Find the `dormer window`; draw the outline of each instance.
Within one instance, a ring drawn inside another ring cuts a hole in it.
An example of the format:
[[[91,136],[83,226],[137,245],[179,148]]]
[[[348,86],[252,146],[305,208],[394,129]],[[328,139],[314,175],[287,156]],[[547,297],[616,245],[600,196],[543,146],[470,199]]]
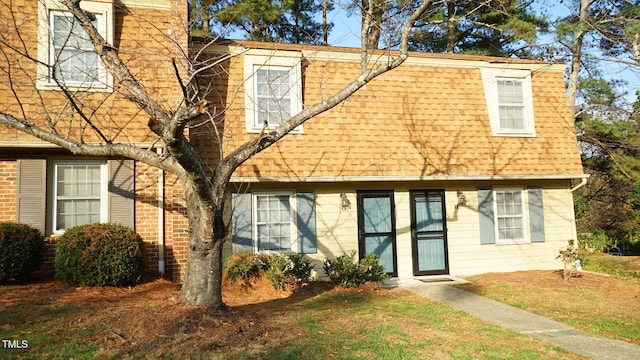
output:
[[[294,115],[302,110],[302,92],[300,63],[301,59],[300,53],[276,51],[275,53],[267,55],[244,55],[245,92],[245,108],[247,132],[254,133],[260,132],[264,128],[274,128],[287,121]],[[295,129],[292,133],[302,133],[302,126]]]
[[[40,0],[38,4],[38,75],[36,87],[43,90],[59,90],[61,86],[71,90],[99,92],[109,92],[113,90],[113,76],[106,71],[93,45],[85,31],[67,8],[57,1],[53,0]],[[109,43],[113,43],[113,2],[81,1],[81,7],[89,14],[94,26],[98,31]]]
[[[482,68],[482,75],[485,95],[492,132],[494,136],[535,137],[535,128],[533,112],[533,103],[531,85],[531,71],[506,69]]]
[[[291,68],[279,67],[259,67],[255,72],[255,89],[254,87],[256,101],[255,108],[255,127],[261,127],[264,123],[274,127],[286,121],[291,117],[292,109],[291,87],[296,85],[291,83]]]

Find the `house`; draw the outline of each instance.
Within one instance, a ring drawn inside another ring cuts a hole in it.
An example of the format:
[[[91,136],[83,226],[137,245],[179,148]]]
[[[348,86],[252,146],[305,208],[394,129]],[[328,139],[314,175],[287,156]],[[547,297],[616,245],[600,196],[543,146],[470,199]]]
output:
[[[319,272],[323,260],[356,250],[360,257],[376,252],[389,273],[401,279],[436,274],[470,275],[484,272],[560,268],[555,254],[571,239],[576,239],[572,192],[585,181],[563,84],[563,64],[476,56],[412,53],[404,64],[372,81],[344,102],[300,126],[288,136],[242,165],[233,175],[229,207],[231,229],[228,250],[303,252],[313,259]],[[143,238],[150,253],[150,269],[179,280],[186,261],[188,231],[183,192],[175,176],[142,163],[120,158],[80,157],[16,131],[0,127],[0,221],[26,222],[40,229],[54,247],[56,237],[75,224],[90,222],[118,222],[134,227]],[[163,152],[140,110],[116,94],[117,84],[101,67],[57,0],[13,0],[13,7],[0,6],[0,18],[9,20],[0,30],[13,48],[1,45],[9,71],[0,72],[0,111],[20,115],[90,142],[105,138]],[[292,114],[335,93],[360,71],[358,49],[229,41],[216,44],[205,55],[234,54],[220,62],[216,77],[203,79],[212,108],[221,109],[210,124],[188,130],[188,134],[209,166],[236,146],[286,120]],[[183,98],[177,83],[173,63],[189,45],[187,34],[181,31],[188,13],[185,0],[82,0],[81,5],[94,15],[99,30],[113,45],[152,95],[171,107]],[[13,57],[20,48],[47,65],[55,54],[65,54],[67,41],[78,44],[77,54],[71,53],[55,71]],[[102,132],[76,126],[78,114],[55,83],[63,81]],[[385,61],[385,52],[372,53],[370,62]]]
[[[19,132],[0,126],[0,182],[2,186],[0,209],[0,221],[15,221],[31,224],[47,236],[52,254],[56,239],[67,227],[86,222],[116,222],[134,227],[146,243],[150,259],[150,270],[172,273],[177,277],[186,260],[186,246],[188,231],[182,192],[174,176],[143,164],[126,159],[76,156],[67,151]],[[114,91],[114,79],[104,69],[83,32],[63,5],[55,0],[12,0],[10,4],[0,5],[0,46],[3,56],[0,67],[0,112],[30,119],[37,124],[55,126],[58,131],[76,138],[81,134],[85,142],[97,141],[102,136],[114,142],[132,143],[141,147],[162,150],[147,125],[148,119],[139,109]],[[187,48],[188,38],[183,29],[187,14],[186,0],[82,0],[81,7],[94,16],[98,30],[116,49],[135,74],[139,75],[147,90],[162,103],[173,107],[183,96],[177,85],[171,56],[180,59],[179,46]],[[87,126],[77,127],[79,109],[91,116],[90,120],[102,130],[101,135]],[[55,81],[64,83],[77,100],[75,107],[65,97]],[[44,64],[54,64],[57,57],[59,65],[53,71]],[[40,66],[20,54],[26,54],[40,61]],[[50,255],[44,270],[52,270],[52,259]]]
[[[232,216],[232,250],[303,252],[312,258],[319,270],[323,260],[356,250],[359,257],[376,252],[389,273],[401,279],[425,275],[472,275],[477,273],[560,268],[556,253],[571,239],[576,239],[572,191],[585,182],[563,81],[564,65],[541,62],[480,56],[412,53],[404,64],[372,81],[344,102],[300,126],[294,132],[242,165],[233,175]],[[358,49],[275,44],[237,41],[218,45],[217,52],[239,54],[226,64],[228,79],[211,94],[212,101],[223,99],[227,108],[218,122],[223,123],[223,150],[227,151],[302,109],[334,93],[359,74],[360,56]],[[217,152],[207,130],[193,136],[200,140],[201,152]],[[371,62],[387,60],[382,51],[371,56]]]

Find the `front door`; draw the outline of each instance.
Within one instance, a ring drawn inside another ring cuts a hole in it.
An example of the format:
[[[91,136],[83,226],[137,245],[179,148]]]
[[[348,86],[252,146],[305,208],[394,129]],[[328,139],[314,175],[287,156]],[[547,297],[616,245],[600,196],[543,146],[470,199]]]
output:
[[[425,191],[410,191],[411,211],[411,228],[413,255],[413,260],[414,276],[427,275],[448,274],[448,256],[446,232],[446,219],[444,205],[444,191],[440,190],[429,190]]]
[[[375,253],[380,257],[380,262],[385,268],[386,272],[392,276],[397,276],[395,233],[394,200],[393,195],[393,191],[362,191],[357,193],[358,214],[359,253],[361,258],[367,255]]]

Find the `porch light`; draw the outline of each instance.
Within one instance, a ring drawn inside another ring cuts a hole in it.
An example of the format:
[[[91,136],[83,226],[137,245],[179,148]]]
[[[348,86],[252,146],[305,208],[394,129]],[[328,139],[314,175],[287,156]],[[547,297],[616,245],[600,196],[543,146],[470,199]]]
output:
[[[340,195],[341,201],[341,206],[342,210],[350,209],[351,207],[351,203],[348,198],[345,192],[343,190]]]
[[[462,206],[466,205],[466,201],[467,201],[465,196],[459,189],[457,192],[457,197],[458,201],[455,207],[456,209],[460,206]]]

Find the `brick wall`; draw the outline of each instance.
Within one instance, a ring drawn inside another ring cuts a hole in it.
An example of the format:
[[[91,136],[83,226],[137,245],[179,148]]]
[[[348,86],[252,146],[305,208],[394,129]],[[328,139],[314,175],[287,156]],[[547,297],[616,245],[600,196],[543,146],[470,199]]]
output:
[[[0,187],[2,190],[0,193],[0,221],[5,222],[12,222],[16,220],[17,188],[17,162],[14,160],[0,160]]]

